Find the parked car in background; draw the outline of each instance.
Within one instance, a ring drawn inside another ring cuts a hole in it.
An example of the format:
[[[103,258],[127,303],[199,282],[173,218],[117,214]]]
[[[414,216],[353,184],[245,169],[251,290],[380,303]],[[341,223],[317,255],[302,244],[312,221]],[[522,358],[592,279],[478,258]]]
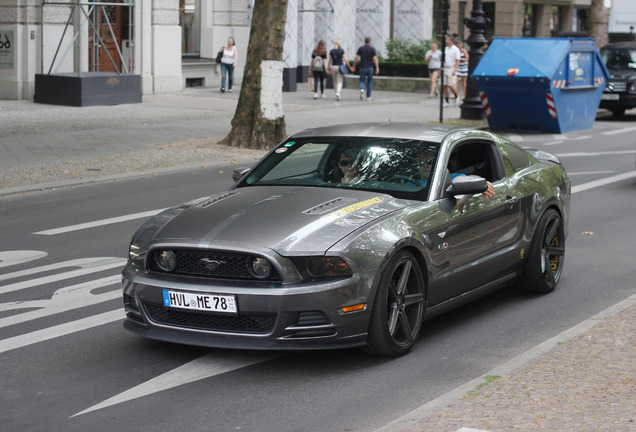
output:
[[[407,123],[362,124],[307,129],[294,135],[273,148],[259,163],[238,173],[238,182],[228,191],[173,207],[151,218],[133,236],[122,280],[126,330],[163,341],[222,348],[302,350],[359,347],[374,355],[397,356],[407,353],[416,341],[424,320],[505,286],[513,285],[532,292],[551,293],[562,276],[569,214],[570,178],[558,158],[544,151],[526,151],[498,135],[474,129]]]
[[[607,67],[611,75],[601,99],[600,108],[604,108],[610,110],[614,116],[619,117],[623,116],[626,110],[636,107],[636,41],[628,41],[626,42],[618,42],[609,44],[601,49],[601,56]]]

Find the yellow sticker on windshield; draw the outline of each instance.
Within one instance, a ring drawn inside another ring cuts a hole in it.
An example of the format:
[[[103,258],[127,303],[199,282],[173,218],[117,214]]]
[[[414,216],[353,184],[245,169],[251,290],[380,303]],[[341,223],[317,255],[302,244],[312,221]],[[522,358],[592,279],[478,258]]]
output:
[[[370,206],[374,204],[381,203],[383,200],[379,197],[375,197],[370,199],[355,203],[333,212],[328,214],[326,217],[331,219],[335,219],[346,215],[356,211]]]

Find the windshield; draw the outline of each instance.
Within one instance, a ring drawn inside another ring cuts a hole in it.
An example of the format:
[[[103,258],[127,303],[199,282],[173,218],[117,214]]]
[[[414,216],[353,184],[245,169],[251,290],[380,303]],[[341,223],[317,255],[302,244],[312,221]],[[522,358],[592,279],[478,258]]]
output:
[[[604,48],[601,52],[602,58],[608,68],[617,69],[636,69],[636,49],[624,49]]]
[[[397,197],[411,199],[424,199],[428,191],[429,178],[435,164],[440,144],[415,140],[382,138],[346,137],[330,138],[289,140],[279,147],[257,166],[238,187],[250,185],[309,186],[332,188],[360,189],[387,193]]]

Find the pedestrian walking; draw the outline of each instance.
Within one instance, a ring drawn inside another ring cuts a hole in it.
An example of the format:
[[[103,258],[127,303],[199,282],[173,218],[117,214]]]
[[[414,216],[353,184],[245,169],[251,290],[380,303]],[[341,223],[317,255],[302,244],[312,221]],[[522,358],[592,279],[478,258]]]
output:
[[[453,102],[456,103],[457,97],[457,91],[456,87],[457,83],[457,70],[459,66],[460,54],[459,50],[450,36],[446,36],[445,58],[444,67],[444,88],[445,106],[448,106],[449,102],[449,91],[454,94]]]
[[[226,74],[227,76],[227,91],[232,93],[233,79],[233,75],[237,62],[237,50],[235,45],[235,41],[233,37],[229,37],[226,45],[224,45],[221,49],[223,53],[221,60],[221,71],[222,75],[220,92],[226,92]]]
[[[428,64],[428,69],[430,81],[430,90],[429,99],[438,95],[437,86],[437,81],[441,67],[441,62],[442,52],[438,49],[438,45],[436,41],[431,42],[431,49],[425,53],[425,60]]]
[[[379,62],[375,48],[371,44],[371,37],[367,36],[365,39],[365,44],[359,48],[353,61],[353,67],[356,66],[358,59],[360,59],[359,69],[360,81],[360,100],[364,100],[364,93],[366,88],[366,100],[371,100],[373,75],[375,74],[379,74]]]
[[[324,91],[325,67],[326,58],[327,60],[326,44],[324,40],[320,40],[312,53],[312,59],[310,63],[310,71],[313,77],[314,85],[314,99],[318,99],[318,84],[320,84],[321,97],[325,98]]]
[[[466,95],[467,82],[468,78],[469,55],[467,51],[463,46],[463,42],[459,41],[456,44],[456,45],[460,52],[460,58],[456,76],[462,81],[462,89],[463,91],[462,96],[462,100],[464,100]]]
[[[333,83],[336,94],[336,100],[341,100],[341,92],[343,85],[345,74],[352,69],[346,57],[344,50],[341,48],[339,40],[334,40],[334,47],[329,54],[327,73],[331,75],[333,79]]]

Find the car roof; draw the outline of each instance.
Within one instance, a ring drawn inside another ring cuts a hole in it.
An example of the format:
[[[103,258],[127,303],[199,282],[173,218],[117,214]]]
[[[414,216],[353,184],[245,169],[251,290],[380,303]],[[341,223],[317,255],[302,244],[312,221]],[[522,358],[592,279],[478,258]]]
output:
[[[388,122],[384,123],[360,123],[344,124],[313,128],[306,129],[293,135],[290,139],[317,137],[366,137],[389,138],[412,139],[440,143],[449,133],[460,130],[466,130],[466,128],[461,128],[444,125],[411,123],[401,122]]]

